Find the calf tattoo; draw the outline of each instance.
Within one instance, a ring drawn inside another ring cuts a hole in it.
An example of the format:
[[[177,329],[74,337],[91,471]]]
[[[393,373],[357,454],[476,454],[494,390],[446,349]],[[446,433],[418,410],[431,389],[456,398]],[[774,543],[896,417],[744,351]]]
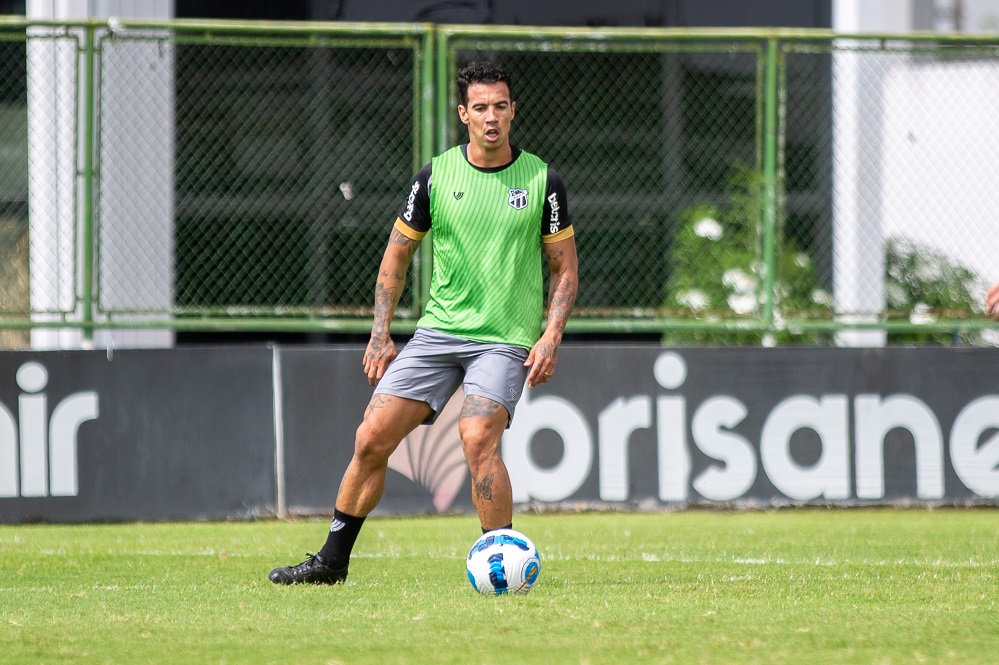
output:
[[[490,399],[474,395],[468,395],[463,402],[459,418],[463,419],[470,418],[482,418],[493,419],[502,409],[505,413],[505,408],[500,404]],[[472,477],[474,496],[476,500],[493,501],[493,486],[495,478],[493,472],[479,478]]]
[[[482,478],[476,479],[473,478],[473,485],[476,496],[484,500],[492,501],[493,495],[492,487],[494,479],[494,474],[490,473]]]

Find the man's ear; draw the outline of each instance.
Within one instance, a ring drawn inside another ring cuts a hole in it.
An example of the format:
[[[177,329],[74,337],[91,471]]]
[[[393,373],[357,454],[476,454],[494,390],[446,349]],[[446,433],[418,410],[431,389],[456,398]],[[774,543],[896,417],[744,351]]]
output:
[[[458,104],[458,111],[459,117],[463,124],[469,125],[467,110],[465,106]]]

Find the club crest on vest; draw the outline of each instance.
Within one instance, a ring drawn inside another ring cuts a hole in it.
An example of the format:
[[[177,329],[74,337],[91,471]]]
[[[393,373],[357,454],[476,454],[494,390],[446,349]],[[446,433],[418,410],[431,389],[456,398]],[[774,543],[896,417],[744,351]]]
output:
[[[517,210],[522,210],[528,205],[527,190],[515,188],[509,190],[508,204]]]

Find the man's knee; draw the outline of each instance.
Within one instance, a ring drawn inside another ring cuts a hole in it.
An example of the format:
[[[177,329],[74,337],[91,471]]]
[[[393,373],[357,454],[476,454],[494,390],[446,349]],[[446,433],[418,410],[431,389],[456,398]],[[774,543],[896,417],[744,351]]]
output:
[[[425,403],[377,394],[372,399],[361,423],[356,430],[354,456],[364,463],[374,465],[384,465],[403,439],[430,414],[430,407]]]
[[[476,418],[472,419],[464,419],[459,422],[459,432],[465,456],[473,470],[481,464],[493,459],[499,457],[499,446],[502,429],[484,419]]]
[[[378,464],[386,464],[388,459],[408,432],[401,431],[397,423],[393,422],[392,419],[368,413],[356,430],[354,456],[367,463]]]

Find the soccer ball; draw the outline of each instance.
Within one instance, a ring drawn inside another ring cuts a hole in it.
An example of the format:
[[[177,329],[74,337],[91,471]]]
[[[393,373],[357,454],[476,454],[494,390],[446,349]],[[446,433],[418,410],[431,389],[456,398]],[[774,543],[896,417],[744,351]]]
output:
[[[466,562],[467,577],[472,586],[481,594],[488,595],[511,593],[518,594],[527,594],[537,581],[540,573],[540,556],[533,542],[526,535],[511,529],[499,529],[484,534],[471,546]]]

